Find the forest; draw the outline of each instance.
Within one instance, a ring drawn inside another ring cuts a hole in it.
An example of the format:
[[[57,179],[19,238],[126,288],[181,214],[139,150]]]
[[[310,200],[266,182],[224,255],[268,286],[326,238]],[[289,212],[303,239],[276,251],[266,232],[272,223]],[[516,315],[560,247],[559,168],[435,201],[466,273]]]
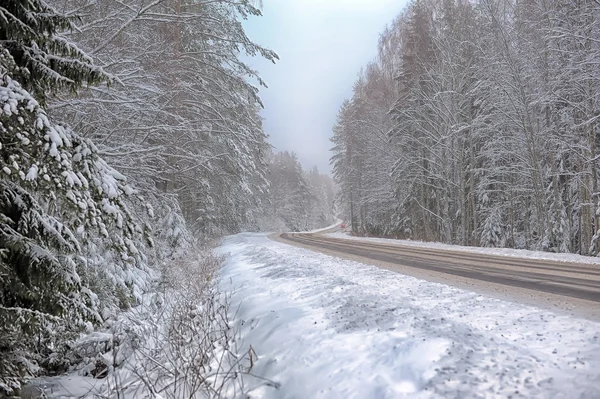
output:
[[[151,389],[172,388],[171,398],[209,389],[199,370],[206,362],[194,363],[189,347],[207,354],[229,341],[226,311],[213,287],[207,285],[221,261],[211,253],[216,237],[247,230],[306,230],[325,226],[333,222],[333,184],[331,178],[314,170],[305,172],[293,153],[275,153],[262,126],[259,86],[266,86],[257,73],[242,61],[242,56],[259,56],[276,63],[278,54],[249,40],[241,21],[261,14],[259,5],[247,0],[108,1],[88,0],[1,0],[0,13],[0,397],[19,394],[28,378],[80,368],[81,374],[101,377],[118,368],[133,352],[140,337],[154,336],[153,359],[160,353],[194,378],[198,385],[173,388],[172,381],[157,380]],[[146,303],[151,292],[151,304],[128,327],[116,327],[125,312]],[[197,308],[206,324],[191,323],[190,306]],[[175,346],[185,336],[192,344]],[[182,328],[161,330],[177,322]]]
[[[333,132],[332,166],[340,192],[340,210],[356,234],[392,237],[474,246],[515,248],[597,255],[600,251],[599,145],[600,141],[600,4],[593,0],[414,0],[381,34],[376,59],[364,67],[354,84],[352,97],[341,106]]]
[[[412,0],[381,34],[375,59],[363,68],[338,113],[331,137],[333,179],[315,168],[304,169],[295,153],[272,148],[262,123],[260,91],[268,86],[246,61],[253,56],[277,63],[279,54],[252,41],[244,32],[244,20],[262,15],[260,0],[0,0],[0,397],[20,396],[33,378],[71,373],[107,382],[94,397],[219,397],[233,386],[244,392],[239,376],[250,371],[257,354],[236,352],[236,333],[231,326],[227,299],[214,283],[224,260],[214,250],[223,236],[240,232],[305,231],[331,225],[340,214],[356,234],[475,246],[518,248],[596,256],[600,254],[600,8],[597,0]]]

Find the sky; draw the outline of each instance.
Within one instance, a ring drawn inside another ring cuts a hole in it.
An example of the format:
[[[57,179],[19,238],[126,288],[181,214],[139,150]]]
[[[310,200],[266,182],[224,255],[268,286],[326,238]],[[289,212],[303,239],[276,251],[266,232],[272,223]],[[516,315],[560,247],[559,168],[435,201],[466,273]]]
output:
[[[263,59],[255,58],[247,59],[248,64],[258,71],[269,87],[262,89],[260,95],[266,108],[262,112],[265,130],[276,151],[294,151],[305,169],[317,166],[321,172],[330,172],[329,161],[331,144],[329,140],[338,110],[344,99],[351,97],[353,85],[361,68],[376,58],[379,35],[405,7],[407,0],[263,0],[263,17],[253,17],[244,23],[247,34],[254,42],[277,52],[281,60],[274,64]]]

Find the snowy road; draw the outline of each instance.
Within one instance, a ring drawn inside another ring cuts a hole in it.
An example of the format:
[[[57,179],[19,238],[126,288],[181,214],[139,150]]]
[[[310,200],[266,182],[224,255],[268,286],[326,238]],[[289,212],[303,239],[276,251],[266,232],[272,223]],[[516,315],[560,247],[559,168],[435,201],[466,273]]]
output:
[[[600,265],[569,263],[546,259],[523,259],[507,256],[496,256],[490,253],[478,253],[470,251],[459,251],[446,248],[420,247],[388,243],[394,240],[378,241],[355,240],[351,239],[309,234],[282,234],[280,238],[293,243],[299,243],[317,249],[325,249],[337,253],[354,255],[369,260],[376,260],[394,264],[443,273],[515,287],[555,294],[596,302],[600,302]]]
[[[600,398],[600,324],[483,296],[441,284],[437,284],[271,241],[266,235],[242,234],[227,239],[219,251],[228,255],[222,274],[222,288],[230,293],[244,345],[251,345],[260,357],[252,372],[274,382],[266,385],[259,379],[248,382],[257,386],[253,393],[254,398],[489,398]]]

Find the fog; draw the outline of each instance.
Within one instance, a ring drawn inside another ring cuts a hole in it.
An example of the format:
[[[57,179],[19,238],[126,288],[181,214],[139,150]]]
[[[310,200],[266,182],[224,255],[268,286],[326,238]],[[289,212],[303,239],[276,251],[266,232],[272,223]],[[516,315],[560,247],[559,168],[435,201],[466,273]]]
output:
[[[330,144],[329,140],[338,109],[344,99],[350,97],[352,85],[361,67],[376,57],[377,44],[380,33],[406,5],[406,1],[390,0],[263,0],[263,17],[249,19],[245,24],[248,36],[259,44],[274,50],[280,55],[280,61],[275,65],[263,59],[250,59],[249,64],[259,71],[270,88],[261,90],[261,97],[265,106],[263,113],[265,130],[277,151],[294,150],[305,168],[316,166],[322,171],[329,172]]]

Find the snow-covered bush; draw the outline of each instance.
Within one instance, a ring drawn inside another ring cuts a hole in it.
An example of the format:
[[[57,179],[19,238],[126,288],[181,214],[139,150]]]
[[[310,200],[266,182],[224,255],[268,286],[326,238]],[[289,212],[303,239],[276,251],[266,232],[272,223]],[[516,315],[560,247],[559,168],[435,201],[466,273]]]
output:
[[[183,251],[188,250],[193,243],[194,240],[188,228],[176,198],[172,196],[163,195],[161,198],[162,202],[160,207],[157,212],[156,219],[154,224],[155,232],[155,239],[159,260],[173,259],[181,256]]]
[[[216,290],[214,276],[223,261],[208,248],[198,249],[168,265],[163,274],[159,290],[145,296],[142,304],[120,314],[116,320],[108,322],[105,329],[84,337],[76,343],[73,351],[78,357],[79,366],[76,373],[82,377],[91,376],[102,379],[82,397],[132,397],[192,398],[235,397],[234,392],[243,393],[242,375],[251,369],[255,356],[252,351],[240,353],[235,346],[235,331],[231,328],[229,320],[229,301]]]
[[[486,218],[482,229],[480,242],[481,246],[486,247],[500,247],[504,246],[503,228],[500,210],[497,208],[493,208],[492,210]]]

